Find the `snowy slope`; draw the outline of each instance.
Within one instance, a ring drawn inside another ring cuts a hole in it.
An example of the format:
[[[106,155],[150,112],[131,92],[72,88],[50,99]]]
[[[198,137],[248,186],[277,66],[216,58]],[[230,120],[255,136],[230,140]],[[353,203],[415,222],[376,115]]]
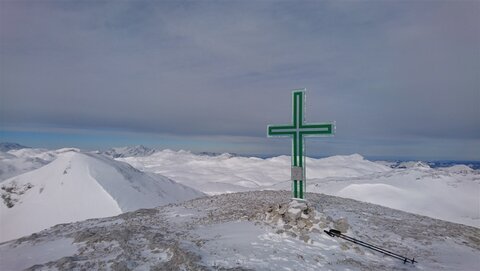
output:
[[[289,203],[290,193],[278,191],[258,191],[222,195],[194,200],[175,205],[140,210],[115,217],[90,220],[69,224],[59,225],[36,234],[0,245],[0,270],[14,271],[32,267],[28,270],[265,270],[312,270],[476,270],[480,263],[479,229],[403,212],[353,200],[317,194],[308,194],[309,204],[305,210],[299,203]],[[391,258],[357,245],[326,235],[322,230],[332,228],[341,229],[348,235],[419,261],[414,265]]]
[[[202,193],[177,183],[165,177],[149,173],[140,172],[127,164],[113,160],[101,155],[82,153],[74,149],[57,150],[58,157],[52,162],[40,168],[9,179],[3,182],[0,187],[3,201],[0,205],[0,241],[15,238],[47,228],[56,224],[82,220],[90,218],[111,216],[141,208],[149,208],[165,204],[178,202],[202,196]]]
[[[340,196],[377,204],[405,211],[473,226],[480,227],[480,171],[461,165],[445,168],[431,168],[424,162],[405,162],[394,168],[367,160],[357,154],[345,156],[334,156],[322,159],[307,159],[307,191]],[[282,156],[265,159],[250,157],[233,157],[227,154],[216,156],[208,156],[196,155],[186,151],[163,150],[146,157],[129,157],[118,159],[124,161],[142,170],[159,173],[211,195],[224,193],[264,189],[283,190],[290,190],[290,157]]]

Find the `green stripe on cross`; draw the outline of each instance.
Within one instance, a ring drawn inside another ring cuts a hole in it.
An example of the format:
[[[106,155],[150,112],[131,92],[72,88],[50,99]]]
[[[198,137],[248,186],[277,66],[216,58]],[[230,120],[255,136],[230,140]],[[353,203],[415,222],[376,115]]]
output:
[[[278,136],[287,136],[292,137],[292,160],[291,164],[292,178],[292,194],[293,198],[304,199],[304,195],[306,188],[305,152],[304,138],[312,136],[329,136],[334,134],[335,127],[334,123],[313,123],[315,124],[305,123],[304,119],[305,113],[305,93],[306,89],[297,89],[292,92],[292,120],[293,124],[275,125],[269,125],[267,129],[267,134],[269,137]]]

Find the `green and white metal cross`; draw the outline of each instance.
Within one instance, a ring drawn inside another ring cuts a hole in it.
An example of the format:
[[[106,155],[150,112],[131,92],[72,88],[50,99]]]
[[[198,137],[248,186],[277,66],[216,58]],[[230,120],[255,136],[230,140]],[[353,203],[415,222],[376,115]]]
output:
[[[306,89],[297,89],[292,92],[293,112],[293,124],[275,125],[269,125],[267,133],[269,137],[278,136],[287,136],[292,137],[292,165],[291,169],[292,191],[293,198],[300,199],[304,199],[304,195],[306,190],[305,150],[305,144],[304,137],[309,136],[329,136],[334,134],[335,128],[335,123],[315,123],[309,124],[304,122],[305,112],[305,93]]]

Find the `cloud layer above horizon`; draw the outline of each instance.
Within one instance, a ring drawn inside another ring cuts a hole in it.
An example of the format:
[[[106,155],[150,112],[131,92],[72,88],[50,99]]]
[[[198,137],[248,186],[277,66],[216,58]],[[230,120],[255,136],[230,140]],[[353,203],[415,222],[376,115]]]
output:
[[[67,2],[1,1],[0,6],[0,114],[3,127],[48,127],[82,129],[105,129],[186,136],[224,136],[265,137],[266,124],[287,123],[291,120],[291,89],[307,87],[307,122],[318,122],[336,120],[338,138],[349,141],[380,138],[391,141],[409,139],[442,140],[479,143],[480,136],[480,3],[476,1],[369,2],[331,1],[131,1]]]

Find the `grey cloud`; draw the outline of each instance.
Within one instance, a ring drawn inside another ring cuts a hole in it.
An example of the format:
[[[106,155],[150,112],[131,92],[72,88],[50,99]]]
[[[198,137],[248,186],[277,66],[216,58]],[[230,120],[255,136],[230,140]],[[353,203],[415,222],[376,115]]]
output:
[[[271,2],[267,1],[193,2],[142,1],[128,2],[101,2],[97,4],[43,2],[2,2],[0,20],[0,67],[2,104],[0,111],[5,124],[21,126],[34,123],[62,127],[119,129],[185,135],[235,135],[264,137],[267,123],[282,123],[290,121],[290,89],[308,87],[307,121],[314,122],[337,120],[339,137],[351,138],[391,137],[395,136],[445,138],[480,138],[479,107],[480,41],[479,2],[360,2]]]

